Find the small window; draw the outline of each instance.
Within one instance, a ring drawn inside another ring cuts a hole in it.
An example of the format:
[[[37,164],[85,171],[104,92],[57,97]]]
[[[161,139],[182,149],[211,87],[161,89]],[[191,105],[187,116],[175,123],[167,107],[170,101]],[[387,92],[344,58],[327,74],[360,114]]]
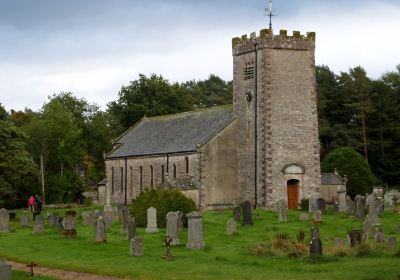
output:
[[[161,165],[161,182],[164,183],[165,174],[164,169],[164,165]]]
[[[188,157],[185,157],[185,171],[187,175],[189,172],[189,161]]]
[[[154,176],[153,171],[153,167],[151,164],[150,168],[151,176],[151,180],[150,185],[151,183],[151,188],[153,188],[154,184],[153,177],[154,179],[153,174]]]
[[[120,169],[121,178],[120,179],[120,190],[121,194],[123,192],[124,180],[124,171],[122,166]]]
[[[255,70],[254,67],[254,62],[249,62],[245,64],[244,71],[244,80],[249,80],[254,78],[254,74]]]
[[[114,167],[112,167],[111,170],[111,193],[114,194]]]
[[[177,175],[176,165],[174,163],[173,165],[173,178],[176,179]]]
[[[144,167],[140,166],[139,171],[139,181],[140,193],[142,193],[143,189],[143,168]]]

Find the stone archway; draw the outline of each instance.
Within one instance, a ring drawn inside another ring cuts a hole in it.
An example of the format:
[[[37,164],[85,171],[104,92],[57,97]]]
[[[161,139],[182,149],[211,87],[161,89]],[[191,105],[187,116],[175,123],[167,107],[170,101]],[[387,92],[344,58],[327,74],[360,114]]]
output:
[[[300,181],[295,179],[291,179],[287,181],[287,194],[288,208],[291,209],[298,209],[298,205],[299,189],[299,185]]]

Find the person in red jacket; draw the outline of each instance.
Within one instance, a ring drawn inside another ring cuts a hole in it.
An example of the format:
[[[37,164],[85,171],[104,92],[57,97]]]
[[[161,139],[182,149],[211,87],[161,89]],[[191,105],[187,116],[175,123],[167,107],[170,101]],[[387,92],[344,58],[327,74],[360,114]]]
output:
[[[30,196],[30,198],[28,200],[28,205],[31,212],[34,212],[35,200],[34,196]]]

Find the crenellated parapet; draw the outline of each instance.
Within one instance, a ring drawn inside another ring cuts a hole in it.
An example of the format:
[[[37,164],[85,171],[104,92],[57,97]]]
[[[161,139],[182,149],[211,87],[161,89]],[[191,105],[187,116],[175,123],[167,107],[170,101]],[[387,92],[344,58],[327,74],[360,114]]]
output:
[[[306,36],[302,35],[299,31],[293,31],[292,36],[288,36],[287,30],[280,30],[279,35],[274,35],[270,29],[261,29],[258,37],[255,32],[251,34],[249,38],[247,35],[243,35],[240,37],[236,37],[232,39],[232,45],[233,55],[239,55],[245,53],[252,52],[256,49],[263,49],[267,48],[272,49],[284,49],[307,50],[315,50],[315,39],[316,35],[315,32],[308,32]]]

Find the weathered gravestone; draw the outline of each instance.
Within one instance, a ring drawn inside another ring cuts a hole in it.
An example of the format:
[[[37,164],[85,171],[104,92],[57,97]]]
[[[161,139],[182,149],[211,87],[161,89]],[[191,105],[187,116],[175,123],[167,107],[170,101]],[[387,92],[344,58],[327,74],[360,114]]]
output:
[[[231,220],[230,218],[226,224],[226,234],[228,235],[232,235],[236,233],[237,223],[235,219],[233,217]]]
[[[377,215],[382,215],[384,212],[385,207],[384,205],[384,201],[381,197],[380,199],[377,199],[376,202],[376,209]]]
[[[103,219],[106,225],[106,227],[110,226],[112,224],[114,213],[113,215],[113,211],[107,210],[103,212]]]
[[[252,207],[250,202],[249,201],[245,201],[243,204],[242,209],[242,225],[253,225],[252,218]]]
[[[395,250],[397,247],[396,236],[389,236],[388,239],[388,248],[391,250]]]
[[[130,217],[130,215],[129,211],[126,207],[122,209],[122,219],[121,223],[122,227],[122,233],[127,234],[128,221]]]
[[[194,211],[189,213],[185,216],[188,218],[188,239],[187,248],[192,249],[202,249],[205,245],[203,241],[203,224],[202,215],[199,211]]]
[[[339,212],[345,212],[347,211],[346,196],[346,191],[339,191],[338,193],[337,191],[338,199],[338,204]]]
[[[365,203],[364,199],[361,195],[357,195],[355,198],[355,217],[360,220],[363,220],[365,217]]]
[[[324,199],[322,198],[318,198],[316,202],[317,204],[317,210],[320,210],[322,214],[325,214],[326,212],[326,204]]]
[[[382,228],[377,228],[375,234],[375,242],[378,243],[383,244],[384,242],[384,233]]]
[[[318,210],[317,205],[317,198],[315,197],[310,197],[309,200],[309,212],[314,212],[312,211]]]
[[[75,238],[77,233],[76,232],[76,211],[66,211],[65,213],[65,217],[63,218],[63,222],[64,236],[71,238]]]
[[[169,236],[170,245],[179,245],[180,243],[180,239],[178,233],[178,224],[179,214],[176,212],[168,212],[166,216],[166,232],[167,236]]]
[[[42,216],[40,215],[36,215],[35,218],[33,229],[33,233],[38,234],[43,234],[44,232],[44,221]]]
[[[340,248],[344,246],[344,240],[341,238],[335,238],[335,247]]]
[[[372,194],[367,197],[366,203],[368,211],[368,215],[367,216],[368,220],[373,224],[371,225],[380,225],[380,223],[376,210],[376,199],[374,194]]]
[[[29,225],[29,216],[25,210],[24,213],[21,217],[20,223],[21,227],[28,227]]]
[[[135,237],[136,237],[136,223],[134,217],[129,217],[128,221],[127,234],[128,240],[130,240]]]
[[[59,217],[57,215],[50,213],[49,215],[48,213],[47,222],[49,226],[55,226],[57,225],[59,221]]]
[[[322,214],[320,210],[314,210],[313,213],[313,222],[316,223],[321,223],[322,221]]]
[[[93,226],[97,220],[95,217],[94,212],[92,211],[84,211],[86,212],[82,212],[82,216],[83,224],[86,226]]]
[[[181,211],[177,211],[178,215],[178,230],[179,230],[183,229],[184,225],[183,224],[183,212]]]
[[[301,212],[299,215],[299,220],[301,221],[305,221],[309,219],[309,214],[304,212]]]
[[[277,204],[277,208],[279,220],[279,222],[287,222],[287,204],[285,200],[281,199],[282,200],[279,200]]]
[[[157,210],[153,207],[151,207],[147,209],[147,225],[146,232],[151,233],[158,232],[159,230],[157,226]]]
[[[362,239],[365,240],[366,240],[372,236],[373,232],[373,226],[371,222],[368,219],[364,221],[362,231]]]
[[[350,246],[351,247],[355,247],[361,244],[362,240],[362,231],[360,230],[351,230],[348,235],[348,239]]]
[[[322,256],[322,243],[321,241],[317,236],[310,241],[310,257],[312,257],[313,258]]]
[[[135,237],[136,238],[132,238],[130,242],[130,252],[131,256],[143,256],[143,240],[139,238]]]
[[[94,241],[97,243],[106,242],[106,226],[102,216],[101,218],[101,216],[95,221],[94,226]]]
[[[11,280],[12,278],[12,271],[11,266],[0,260],[0,279],[3,280]]]
[[[346,210],[347,214],[352,215],[354,214],[355,203],[354,202],[349,196],[346,196]]]
[[[312,227],[310,233],[311,239],[315,238],[319,238],[320,237],[319,228],[317,227]]]
[[[1,209],[0,210],[0,233],[4,233],[9,232],[9,215],[7,210],[3,208]]]
[[[236,204],[233,208],[233,217],[235,220],[236,221],[240,221],[241,213],[240,207],[237,205]]]

